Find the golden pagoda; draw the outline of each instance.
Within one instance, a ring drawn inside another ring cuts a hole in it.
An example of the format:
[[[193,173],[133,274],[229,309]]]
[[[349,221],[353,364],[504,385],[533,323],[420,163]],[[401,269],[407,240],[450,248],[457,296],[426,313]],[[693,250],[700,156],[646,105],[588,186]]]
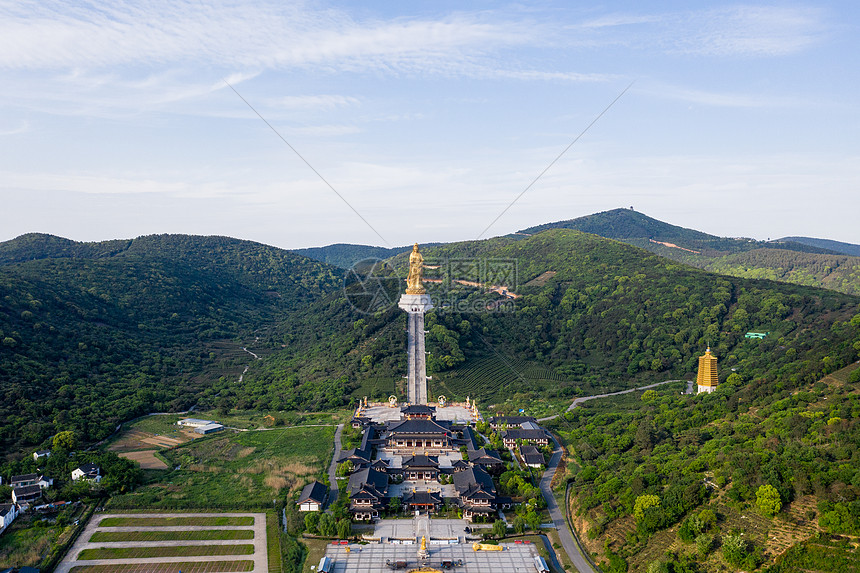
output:
[[[697,377],[698,393],[706,392],[711,393],[716,389],[718,385],[717,358],[711,354],[710,346],[708,347],[705,354],[699,358],[698,372]]]

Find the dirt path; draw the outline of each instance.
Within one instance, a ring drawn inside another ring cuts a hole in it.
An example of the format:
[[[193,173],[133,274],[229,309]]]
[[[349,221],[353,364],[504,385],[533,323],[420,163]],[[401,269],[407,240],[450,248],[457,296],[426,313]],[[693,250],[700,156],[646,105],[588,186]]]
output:
[[[566,410],[566,412],[572,411],[577,406],[585,401],[630,393],[636,391],[645,390],[669,383],[674,382],[680,382],[684,380],[668,380],[647,385],[617,392],[581,397],[576,398]],[[561,414],[556,414],[551,416],[540,418],[536,421],[541,422],[552,420],[558,417]]]

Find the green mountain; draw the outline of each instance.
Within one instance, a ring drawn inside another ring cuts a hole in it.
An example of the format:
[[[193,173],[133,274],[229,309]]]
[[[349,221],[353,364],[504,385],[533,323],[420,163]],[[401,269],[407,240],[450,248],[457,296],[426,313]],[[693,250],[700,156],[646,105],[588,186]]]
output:
[[[296,308],[316,301],[339,285],[340,278],[335,268],[280,249],[230,238],[165,235],[102,243],[78,243],[47,235],[28,235],[0,244],[0,395],[0,449],[5,452],[37,444],[58,430],[75,430],[83,441],[104,438],[119,422],[149,411],[187,408],[195,403],[198,393],[228,368],[232,357],[243,354],[240,345],[228,341],[256,333],[260,336]]]
[[[75,245],[49,236],[27,236],[29,246],[2,244],[2,251],[28,260],[0,265],[0,439],[6,452],[38,444],[57,430],[75,430],[84,441],[104,438],[119,421],[150,411],[199,407],[309,410],[341,407],[364,395],[383,398],[396,391],[405,370],[405,315],[395,306],[407,257],[404,252],[377,269],[379,281],[343,283],[339,271],[332,266],[265,245],[220,237],[152,236],[126,241],[127,245]],[[856,359],[857,332],[844,325],[857,312],[858,298],[826,290],[774,282],[720,276],[673,262],[633,246],[577,231],[555,229],[522,239],[500,238],[426,248],[428,286],[438,308],[426,318],[432,393],[454,399],[470,396],[501,403],[510,398],[526,402],[617,389],[692,373],[701,350],[709,343],[720,358],[723,377],[734,367],[746,380],[791,385],[816,377],[826,365],[844,365]],[[382,284],[387,291],[367,313],[367,285]],[[752,342],[742,337],[748,329],[771,332],[765,340]],[[238,375],[250,359],[243,344],[258,354],[240,383]],[[475,284],[482,282],[511,291],[515,299]]]
[[[348,269],[361,261],[372,259],[384,260],[401,253],[411,251],[412,245],[408,246],[391,248],[363,245],[337,243],[321,247],[315,247],[292,250],[301,255],[344,269]],[[423,246],[433,246],[439,243],[430,243]]]
[[[734,368],[748,380],[779,381],[788,385],[818,377],[825,364],[846,365],[856,358],[857,329],[843,324],[859,311],[860,298],[826,290],[775,282],[720,276],[670,261],[629,245],[580,232],[554,229],[521,240],[509,237],[444,245],[423,250],[428,267],[426,277],[439,280],[426,285],[438,308],[426,317],[428,366],[432,374],[431,393],[457,400],[468,396],[499,403],[513,397],[521,403],[627,388],[646,382],[688,376],[695,371],[697,358],[709,343],[720,358],[723,378]],[[325,407],[366,395],[381,399],[397,391],[405,366],[405,315],[394,304],[407,259],[403,253],[390,261],[395,295],[373,313],[361,313],[350,305],[350,290],[337,292],[293,314],[288,329],[279,330],[271,339],[285,346],[251,366],[242,384],[221,386],[218,400],[223,407],[309,406]],[[475,282],[474,270],[487,262],[515,264],[517,281],[504,284],[516,299],[456,281]],[[743,337],[749,329],[771,333],[765,340],[751,341]]]
[[[810,240],[799,237],[790,237],[776,241],[759,241],[743,238],[723,238],[662,222],[630,209],[616,209],[575,219],[542,225],[520,231],[516,236],[528,236],[550,229],[574,229],[625,242],[689,265],[723,274],[747,278],[763,278],[810,286],[818,286],[849,294],[860,294],[860,257],[850,256],[853,245],[825,240]]]
[[[827,249],[836,253],[860,257],[860,245],[836,241],[828,239],[821,239],[806,237],[786,237],[776,241],[778,242],[791,242],[804,244],[819,248]]]

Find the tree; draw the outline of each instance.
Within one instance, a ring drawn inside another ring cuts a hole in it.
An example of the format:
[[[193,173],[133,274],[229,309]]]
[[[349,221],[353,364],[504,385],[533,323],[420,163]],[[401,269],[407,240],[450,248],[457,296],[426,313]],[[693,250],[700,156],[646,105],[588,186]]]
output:
[[[76,437],[73,431],[63,431],[56,434],[53,439],[53,447],[58,449],[73,450],[75,447],[77,442]]]
[[[392,497],[389,502],[388,507],[392,514],[396,514],[400,511],[401,507],[401,498],[397,497]]]
[[[698,554],[701,558],[705,558],[710,552],[713,547],[714,543],[714,536],[709,534],[700,534],[696,539],[696,546]]]
[[[782,506],[782,502],[779,492],[771,484],[764,484],[758,488],[756,495],[756,504],[760,512],[768,518],[774,517],[780,510]]]
[[[494,523],[492,528],[494,536],[499,539],[503,538],[507,532],[507,527],[506,523],[502,520],[496,520]]]
[[[536,531],[540,529],[541,521],[540,515],[533,511],[529,511],[525,516],[525,520],[528,525],[530,529]]]
[[[514,531],[518,534],[523,534],[526,529],[526,521],[519,515],[515,517],[513,523],[513,527]]]
[[[660,499],[657,495],[641,495],[636,498],[634,505],[634,516],[638,522],[643,519],[645,510],[650,507],[660,507]]]
[[[351,520],[347,518],[343,518],[337,522],[337,536],[342,539],[346,539],[350,536],[351,532]]]
[[[316,512],[310,512],[305,515],[304,520],[306,530],[310,533],[316,533],[317,529],[320,519],[320,515]]]
[[[318,527],[320,534],[326,537],[333,537],[337,532],[337,525],[333,516],[328,514],[321,514]]]

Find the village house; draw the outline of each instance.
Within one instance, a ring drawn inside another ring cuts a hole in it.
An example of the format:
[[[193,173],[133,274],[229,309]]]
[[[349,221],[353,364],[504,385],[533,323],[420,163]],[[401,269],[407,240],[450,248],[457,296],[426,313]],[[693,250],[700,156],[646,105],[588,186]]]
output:
[[[30,504],[40,499],[42,495],[42,488],[37,485],[27,485],[14,488],[12,494],[12,499],[15,504]]]
[[[521,456],[526,466],[533,468],[539,468],[545,464],[545,460],[544,456],[535,446],[529,445],[521,445],[519,451]]]
[[[38,483],[39,479],[39,475],[34,473],[33,474],[13,475],[10,480],[10,486],[14,488],[19,487],[34,485]]]
[[[17,507],[13,504],[5,503],[0,505],[0,534],[14,521],[18,514]]]
[[[71,477],[73,481],[84,480],[94,481],[94,482],[98,483],[102,480],[101,470],[97,465],[90,463],[85,463],[80,466],[71,472]]]
[[[388,475],[371,468],[367,468],[351,474],[347,487],[350,500],[349,510],[355,520],[372,520],[379,517],[381,511],[387,506],[388,480]]]
[[[302,491],[297,502],[300,511],[306,512],[309,511],[314,511],[318,512],[323,510],[329,489],[323,484],[317,481],[306,484]]]

